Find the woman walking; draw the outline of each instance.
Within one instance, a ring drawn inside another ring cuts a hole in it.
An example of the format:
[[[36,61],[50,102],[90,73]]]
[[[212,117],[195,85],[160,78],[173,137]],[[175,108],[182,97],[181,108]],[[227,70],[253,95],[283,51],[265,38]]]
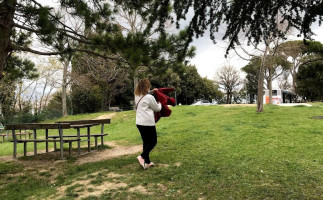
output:
[[[157,103],[155,99],[149,92],[151,85],[149,79],[143,79],[139,81],[137,86],[135,90],[136,116],[136,124],[139,131],[141,135],[143,143],[143,151],[141,155],[137,157],[138,161],[142,165],[144,169],[148,169],[150,167],[154,165],[154,163],[150,161],[149,155],[152,150],[157,144],[157,134],[155,124],[154,112],[159,112],[161,109],[161,104]],[[153,93],[158,89],[154,88],[151,92]]]

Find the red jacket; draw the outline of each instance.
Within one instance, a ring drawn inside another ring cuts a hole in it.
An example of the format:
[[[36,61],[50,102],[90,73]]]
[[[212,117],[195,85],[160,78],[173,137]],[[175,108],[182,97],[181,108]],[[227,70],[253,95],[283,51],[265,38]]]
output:
[[[171,111],[167,105],[170,105],[175,106],[175,99],[167,96],[168,95],[164,95],[167,94],[173,91],[175,89],[173,88],[159,88],[158,91],[155,91],[155,96],[157,100],[158,101],[160,102],[162,107],[161,111],[157,112],[155,112],[155,122],[159,122],[157,121],[162,117],[166,117],[170,116],[172,111]]]

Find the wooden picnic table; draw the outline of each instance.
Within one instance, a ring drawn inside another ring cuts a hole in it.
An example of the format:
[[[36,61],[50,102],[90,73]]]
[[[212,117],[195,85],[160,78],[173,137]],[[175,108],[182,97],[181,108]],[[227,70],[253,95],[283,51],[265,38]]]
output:
[[[71,128],[77,129],[77,134],[76,136],[74,135],[65,135],[64,137],[78,137],[79,134],[81,138],[82,137],[87,137],[87,140],[82,140],[79,142],[78,143],[78,150],[80,153],[80,142],[83,141],[87,141],[88,143],[88,152],[92,151],[91,150],[90,143],[90,138],[93,137],[95,138],[95,148],[98,149],[98,137],[101,138],[101,146],[105,145],[104,144],[104,136],[109,135],[106,133],[104,133],[104,125],[106,124],[110,124],[111,120],[112,119],[98,119],[94,120],[86,120],[66,121],[59,121],[54,123],[69,123]],[[95,134],[91,133],[91,127],[94,126],[98,126],[96,125],[101,125],[101,132]],[[80,134],[80,129],[83,128],[87,128],[87,133],[86,135],[80,135]]]
[[[54,142],[56,145],[56,142],[60,142],[60,149],[61,159],[63,159],[63,147],[64,143],[69,143],[70,148],[71,150],[71,143],[74,142],[78,141],[78,139],[64,139],[63,136],[63,131],[64,129],[68,129],[70,128],[70,124],[66,123],[62,123],[56,124],[57,123],[49,124],[27,123],[29,124],[9,124],[5,126],[6,131],[7,130],[11,130],[12,132],[14,146],[13,153],[13,157],[16,158],[17,152],[17,144],[20,143],[24,143],[24,156],[27,156],[27,143],[32,142],[34,143],[34,155],[37,155],[37,143],[46,142],[46,152],[48,152],[48,142]],[[33,130],[33,139],[18,139],[16,134],[15,131],[18,130],[22,130],[20,129]],[[50,139],[47,137],[48,135],[48,131],[49,129],[53,129],[58,130],[59,135],[59,139]],[[46,134],[46,139],[37,139],[37,130],[42,130],[40,129],[44,129]]]
[[[99,125],[98,123],[96,124],[82,124],[70,125],[70,129],[71,128],[77,129],[77,135],[62,135],[63,139],[65,137],[77,137],[78,149],[78,153],[80,156],[81,152],[80,143],[83,141],[87,141],[88,143],[88,152],[92,151],[91,150],[90,141],[91,134],[90,133],[90,128],[93,126]],[[81,128],[87,128],[87,140],[81,140],[80,129]],[[72,148],[72,144],[70,142],[69,149],[69,155],[71,155]],[[48,136],[47,134],[46,138],[52,138],[55,139],[61,136]],[[54,144],[54,149],[56,149],[56,141]],[[46,146],[46,150],[48,146],[48,144],[47,143]],[[96,141],[96,145],[97,147],[97,143]],[[59,122],[58,122],[56,123],[61,123]]]
[[[96,124],[81,124],[71,125],[71,128],[77,129],[77,137],[80,138],[80,128],[87,128],[87,136],[88,148],[88,152],[92,151],[91,150],[90,143],[91,143],[91,139],[90,136],[91,138],[90,128],[93,126],[99,125],[98,123]],[[79,141],[78,146],[78,151],[80,155],[80,142],[82,141]],[[96,142],[96,148],[97,146],[97,140],[95,140]]]
[[[48,143],[53,141],[54,145],[54,152],[56,149],[56,143],[59,142],[60,144],[60,149],[61,159],[63,159],[63,147],[64,143],[69,143],[69,156],[72,152],[72,142],[78,142],[78,154],[80,154],[80,141],[87,141],[88,145],[88,151],[91,152],[91,137],[95,137],[95,145],[98,150],[98,145],[97,138],[100,137],[102,147],[104,144],[103,137],[109,134],[104,133],[104,124],[110,124],[110,119],[100,119],[98,120],[88,120],[66,121],[62,121],[56,122],[52,124],[40,124],[36,123],[22,124],[9,124],[4,127],[7,131],[11,130],[12,132],[14,147],[13,153],[13,157],[16,158],[17,150],[17,143],[24,143],[24,156],[27,156],[27,143],[32,142],[34,143],[34,155],[37,155],[37,143],[46,142],[46,152],[48,152]],[[16,130],[23,130],[21,129],[29,130],[33,130],[33,139],[18,139],[17,137]],[[90,127],[100,125],[101,125],[101,133],[97,134],[91,134]],[[69,129],[73,128],[77,130],[77,135],[64,135],[63,132],[64,129]],[[45,131],[45,139],[37,139],[37,130],[44,129]],[[53,135],[49,136],[49,129],[54,129],[58,130],[58,135]],[[80,128],[87,128],[87,135],[80,135]],[[81,137],[87,137],[87,140],[81,140]],[[75,139],[69,139],[71,138],[77,138]]]

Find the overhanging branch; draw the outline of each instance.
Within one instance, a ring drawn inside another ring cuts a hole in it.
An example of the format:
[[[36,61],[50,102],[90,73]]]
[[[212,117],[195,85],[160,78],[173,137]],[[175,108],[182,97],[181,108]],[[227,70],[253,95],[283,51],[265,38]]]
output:
[[[57,29],[57,30],[65,35],[65,36],[77,41],[85,44],[95,44],[93,43],[92,43],[88,41],[78,38],[74,36],[70,35],[65,32],[67,30],[61,29]],[[16,23],[12,24],[15,25],[13,26],[27,31],[35,33],[40,33],[38,34],[42,33],[38,30],[33,29]]]
[[[72,49],[61,51],[45,52],[32,49],[28,47],[23,47],[15,45],[11,45],[11,50],[14,51],[21,51],[33,53],[39,55],[47,55],[45,56],[60,55],[70,53],[78,52],[82,52],[97,56],[109,60],[119,61],[124,63],[131,64],[120,56],[112,57],[111,57],[94,52],[89,50],[83,49]]]
[[[301,65],[305,65],[309,63],[319,61],[323,61],[323,57],[319,58],[318,58],[306,61],[306,62],[301,63]]]

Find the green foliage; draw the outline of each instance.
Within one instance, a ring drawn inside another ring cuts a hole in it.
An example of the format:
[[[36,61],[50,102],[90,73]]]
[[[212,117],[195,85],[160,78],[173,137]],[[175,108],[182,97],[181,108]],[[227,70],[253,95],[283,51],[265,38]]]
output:
[[[46,120],[60,117],[62,115],[61,112],[54,109],[46,108],[41,111],[37,113],[32,113],[32,105],[28,102],[23,102],[21,106],[21,109],[15,108],[11,105],[6,104],[2,104],[2,109],[4,109],[3,116],[3,118],[0,118],[0,121],[5,124],[22,123],[35,123]]]
[[[316,62],[311,62],[307,64],[300,67],[298,72],[297,75],[297,93],[302,96],[309,100],[313,101],[318,100],[323,100],[323,90],[322,86],[323,82],[323,63],[322,61],[318,61]]]
[[[34,115],[34,122],[39,122],[47,120],[52,119],[58,118],[62,116],[62,111],[60,111],[53,109],[46,108],[41,111],[41,112]]]
[[[208,78],[203,78],[199,75],[195,66],[187,65],[189,66],[185,66],[182,70],[183,70],[179,75],[180,82],[178,91],[177,96],[178,103],[184,104],[185,105],[192,104],[195,100],[199,99],[203,99],[211,101],[213,99],[215,99],[219,101],[222,97],[223,96],[222,92],[219,91],[219,87],[212,81],[207,79]]]
[[[307,41],[305,44],[307,48],[306,49],[305,51],[308,53],[316,53],[321,55],[322,57],[323,55],[323,44],[321,42],[317,41]]]
[[[116,1],[140,10],[145,19],[149,22],[148,30],[153,29],[153,25],[157,24],[156,30],[164,32],[166,20],[175,21],[178,29],[180,26],[180,21],[186,19],[189,11],[194,10],[193,15],[189,20],[188,33],[188,40],[186,46],[192,41],[192,37],[199,37],[203,36],[206,30],[210,30],[210,38],[216,43],[216,32],[219,32],[221,24],[226,24],[226,29],[223,38],[229,40],[227,52],[240,43],[238,34],[242,32],[248,39],[248,41],[258,44],[273,36],[283,38],[291,26],[297,28],[301,32],[307,40],[312,35],[311,28],[312,23],[317,20],[316,16],[321,16],[323,6],[321,1],[311,2],[313,1],[293,0],[284,1],[248,0],[249,1],[241,0],[226,1],[212,0],[195,0],[191,1],[177,0],[171,1],[167,0],[157,1],[142,0],[138,1],[124,0],[118,0]],[[278,15],[282,17],[281,22],[288,21],[288,27],[282,31],[277,25],[277,21]],[[319,22],[322,22],[322,18],[318,18]],[[173,9],[169,9],[171,6]]]
[[[287,41],[279,45],[278,50],[285,55],[293,58],[303,62],[307,60],[311,60],[311,57],[307,57],[312,54],[319,55],[323,56],[323,45],[318,41],[307,41],[304,43],[305,42],[300,40],[296,40],[294,41]]]
[[[115,37],[118,41],[115,48],[112,43],[108,45],[111,47],[109,52],[103,52],[106,54],[114,53],[117,48],[122,49],[122,57],[127,61],[127,65],[119,62],[104,62],[104,64],[106,69],[116,66],[119,70],[128,75],[127,77],[118,76],[115,82],[122,80],[128,84],[133,85],[132,80],[135,77],[143,78],[144,77],[149,77],[155,87],[174,87],[178,90],[179,82],[179,76],[178,74],[183,72],[183,61],[187,58],[193,57],[195,53],[195,47],[190,48],[187,52],[184,48],[184,45],[187,35],[186,31],[180,31],[179,34],[167,34],[161,35],[157,38],[149,38],[144,34],[140,32],[130,33],[124,37],[120,34],[109,35],[103,42],[109,42],[111,37]],[[102,78],[104,73],[100,73],[94,76],[92,75],[100,71],[101,66],[97,66],[94,64],[88,64],[88,60],[95,59],[98,63],[101,59],[84,54],[79,54],[74,58],[73,65],[73,71],[85,76],[88,80],[86,83],[87,87],[92,87],[91,84],[98,85],[103,92],[103,109],[107,108],[109,103],[107,103],[111,95],[114,95],[111,89],[116,86],[110,81]],[[125,87],[123,82],[122,84],[117,84],[117,88],[127,88],[122,98],[118,93],[114,97],[111,102],[118,105],[123,104],[124,107],[131,108],[129,103],[133,98],[133,88],[131,92],[131,87]],[[85,61],[84,64],[78,65],[77,62],[82,62],[83,57]],[[97,50],[102,53],[102,49]],[[140,75],[137,74],[140,70]],[[113,74],[114,70],[110,73]]]
[[[203,91],[204,99],[207,99],[211,101],[213,99],[214,99],[218,101],[223,97],[223,93],[219,90],[219,86],[214,83],[214,81],[210,80],[205,77],[204,79],[203,77],[203,84],[204,86]]]
[[[53,117],[58,117],[62,116],[62,93],[63,92],[59,91],[55,93],[54,93],[47,106],[46,107],[44,112],[49,113],[47,114],[52,113],[53,115]],[[71,102],[70,96],[68,94],[67,96],[67,103],[66,101],[67,107],[67,111],[70,115],[72,113]],[[52,119],[52,117],[50,117],[46,119]]]
[[[81,88],[73,88],[72,97],[73,107],[73,111],[75,114],[84,113],[91,113],[99,111],[102,106],[102,101],[103,99],[102,92],[99,86],[95,86],[95,87],[89,89]]]
[[[250,96],[250,102],[253,103],[255,99],[255,95],[257,95],[258,87],[257,88],[259,76],[259,71],[261,63],[261,58],[259,57],[253,57],[249,63],[240,70],[244,71],[247,75],[246,76],[246,86],[247,92]]]
[[[15,91],[17,82],[26,79],[32,79],[38,77],[37,70],[35,67],[34,63],[27,59],[23,59],[15,55],[8,56],[7,64],[3,72],[6,76],[0,82],[0,103],[2,114],[0,120],[4,123],[11,123],[23,120],[23,123],[29,115],[27,111],[23,111],[19,114],[16,107],[15,109]],[[25,109],[28,105],[24,107]]]
[[[13,55],[8,58],[8,63],[4,69],[5,76],[6,76],[4,80],[3,81],[7,82],[11,82],[16,80],[25,78],[28,79],[32,79],[38,77],[37,70],[34,63],[27,59],[21,59],[20,57]]]
[[[15,99],[15,95],[14,91],[16,88],[15,86],[10,83],[2,82],[0,85],[1,90],[0,91],[0,103],[2,116],[0,118],[1,122],[4,123],[8,122],[9,121],[14,117],[15,113],[14,103]]]
[[[243,103],[243,100],[245,100],[249,97],[245,96],[249,93],[246,93],[246,91],[242,89],[241,90],[234,92],[233,93],[233,101],[235,104],[239,104]]]

